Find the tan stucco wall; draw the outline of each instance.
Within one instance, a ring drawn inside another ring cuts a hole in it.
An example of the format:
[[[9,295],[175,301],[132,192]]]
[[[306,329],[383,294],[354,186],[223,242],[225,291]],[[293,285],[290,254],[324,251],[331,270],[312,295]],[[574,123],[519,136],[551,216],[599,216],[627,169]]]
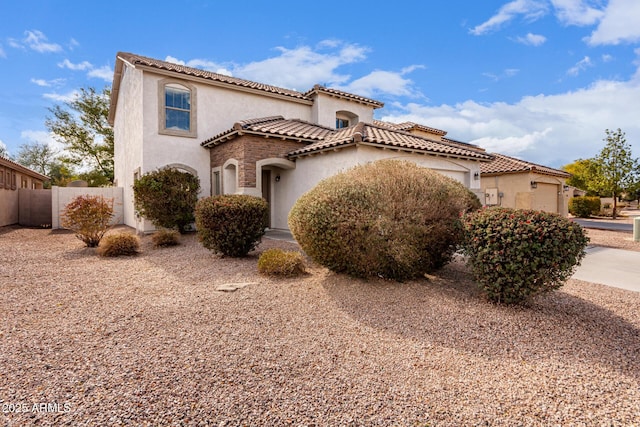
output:
[[[4,189],[0,189],[0,226],[4,226],[18,223],[19,217],[19,198],[17,190]]]
[[[481,177],[481,188],[485,194],[491,193],[491,189],[497,189],[497,193],[502,193],[503,197],[497,200],[499,206],[517,209],[539,209],[545,197],[556,197],[558,209],[556,213],[566,216],[568,215],[568,206],[569,192],[563,189],[565,182],[564,178],[555,177],[528,172]],[[552,185],[540,185],[535,189],[531,188],[531,181],[548,184]],[[490,200],[486,199],[483,203],[488,204]]]
[[[366,105],[321,93],[318,93],[315,98],[314,104],[311,109],[311,115],[310,120],[315,123],[331,128],[335,128],[336,122],[336,113],[340,111],[347,111],[357,116],[358,118],[357,122],[365,122],[372,123],[374,110],[370,105]],[[356,124],[352,119],[350,125]]]
[[[19,223],[19,189],[22,188],[32,189],[30,188],[43,189],[43,181],[32,177],[8,166],[4,166],[0,165],[0,170],[7,175],[8,170],[14,172],[16,176],[16,185],[13,190],[11,184],[0,186],[0,226],[10,225]],[[26,180],[26,186],[23,186],[23,180]]]

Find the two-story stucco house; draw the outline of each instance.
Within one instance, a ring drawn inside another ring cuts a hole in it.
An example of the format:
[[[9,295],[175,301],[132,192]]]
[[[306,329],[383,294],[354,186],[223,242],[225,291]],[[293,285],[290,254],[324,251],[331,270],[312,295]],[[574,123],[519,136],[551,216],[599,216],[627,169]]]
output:
[[[136,177],[161,167],[172,166],[197,175],[201,183],[201,196],[220,194],[248,194],[264,197],[270,204],[270,227],[286,229],[288,212],[297,199],[322,179],[360,164],[388,158],[409,160],[456,179],[478,194],[482,194],[480,183],[480,164],[491,160],[492,156],[476,146],[446,139],[446,132],[414,124],[395,125],[374,120],[374,111],[384,106],[380,101],[317,85],[305,93],[240,79],[128,53],[117,53],[109,118],[114,128],[115,144],[115,184],[124,188],[124,223],[142,231],[152,230],[151,225],[137,218],[134,211],[132,185]]]

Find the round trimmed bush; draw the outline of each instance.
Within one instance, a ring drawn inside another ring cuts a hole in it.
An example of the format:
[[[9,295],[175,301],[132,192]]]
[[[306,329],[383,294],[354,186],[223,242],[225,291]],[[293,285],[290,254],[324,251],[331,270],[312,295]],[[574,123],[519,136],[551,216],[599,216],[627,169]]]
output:
[[[475,279],[490,301],[511,304],[521,303],[536,295],[560,288],[572,274],[584,256],[588,239],[580,225],[556,214],[530,210],[516,210],[504,208],[490,208],[469,214],[464,217],[465,240],[464,248]]]
[[[203,246],[217,253],[233,257],[244,257],[258,245],[268,225],[268,203],[262,198],[246,195],[220,195],[201,199],[197,202],[195,214],[197,233]]]
[[[185,233],[188,227],[194,220],[194,211],[200,187],[199,178],[187,172],[183,172],[174,168],[166,167],[145,174],[136,181],[133,186],[134,194],[134,203],[137,214],[150,220],[157,227],[170,228],[177,228],[180,233]]]
[[[333,271],[359,277],[379,277],[400,280],[411,279],[440,268],[449,261],[462,237],[460,216],[466,209],[479,206],[478,198],[457,181],[410,162],[391,160],[383,160],[354,168],[324,180],[297,200],[289,214],[288,223],[293,235],[307,255],[317,262]]]
[[[301,253],[297,251],[287,251],[277,248],[273,248],[265,251],[261,254],[258,260],[258,272],[265,275],[292,277],[304,274],[306,272],[304,259]]]
[[[117,233],[108,235],[101,241],[97,251],[99,255],[106,257],[128,256],[137,254],[141,240],[136,235],[129,233]]]
[[[578,197],[574,197],[569,200],[568,210],[571,214],[577,217],[584,218],[588,218],[593,215],[599,215],[601,208],[601,201],[599,197],[583,196]]]

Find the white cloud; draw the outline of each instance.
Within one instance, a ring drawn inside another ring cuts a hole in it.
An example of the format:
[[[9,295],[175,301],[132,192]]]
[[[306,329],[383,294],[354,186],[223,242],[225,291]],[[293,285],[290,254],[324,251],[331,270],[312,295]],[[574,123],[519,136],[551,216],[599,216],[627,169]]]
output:
[[[73,38],[71,38],[68,44],[68,46],[69,50],[73,50],[77,47],[80,46],[80,43],[76,40]]]
[[[73,90],[65,94],[51,93],[46,93],[42,96],[46,99],[52,100],[58,102],[68,102],[72,101],[77,97],[79,93],[78,90]]]
[[[527,96],[512,104],[501,102],[486,104],[469,101],[453,105],[428,106],[416,104],[408,104],[394,112],[387,113],[382,119],[394,122],[411,121],[447,130],[449,137],[478,144],[496,152],[515,155],[530,161],[554,167],[558,167],[579,158],[588,158],[597,154],[603,146],[604,130],[620,128],[626,132],[627,140],[631,143],[634,157],[640,156],[640,123],[637,119],[637,111],[628,105],[635,105],[640,97],[640,68],[635,76],[627,81],[603,80],[576,91],[552,95]]]
[[[337,69],[343,65],[362,61],[366,56],[368,49],[358,45],[323,41],[314,49],[309,46],[303,46],[293,49],[281,47],[276,48],[280,55],[263,60],[235,67],[234,74],[247,79],[263,82],[278,86],[301,90],[305,90],[318,83],[330,86],[344,84],[350,79],[349,75],[338,73]],[[330,47],[332,51],[326,53],[322,51]]]
[[[33,78],[32,77],[31,82],[39,86],[44,87],[49,87],[50,85],[51,84],[47,81],[43,79],[37,79]]]
[[[521,71],[518,69],[513,69],[509,68],[511,69],[505,69],[502,73],[498,74],[491,73],[487,72],[482,74],[482,75],[491,79],[497,82],[498,81],[502,80],[505,78],[510,78],[515,76]]]
[[[95,68],[88,72],[88,77],[98,78],[102,79],[108,82],[111,82],[113,78],[113,70],[108,66],[103,66],[99,68]]]
[[[587,39],[588,43],[592,45],[615,45],[626,42],[635,42],[640,41],[640,1],[636,0],[610,0],[604,11],[604,15],[595,31]]]
[[[65,148],[64,144],[59,142],[55,139],[53,134],[46,131],[26,130],[21,132],[21,139],[28,141],[47,145],[52,148],[56,152],[62,152]]]
[[[601,57],[602,61],[606,63],[609,62],[610,62],[615,58],[612,55],[608,54],[603,54]]]
[[[224,75],[231,76],[234,74],[224,66],[209,60],[201,59],[195,59],[187,61],[181,60],[169,55],[165,57],[165,61],[180,65],[196,68]]]
[[[68,60],[69,59],[64,59],[64,60],[56,65],[61,68],[65,68],[76,71],[80,71],[91,70],[93,69],[93,65],[87,61],[85,61],[75,64]]]
[[[0,46],[0,58],[5,58],[7,57],[6,53],[1,45]]]
[[[594,65],[589,56],[585,56],[583,59],[576,63],[576,65],[567,71],[567,75],[573,76],[577,76],[580,72],[585,70],[590,67]]]
[[[546,36],[529,33],[526,36],[522,37],[517,37],[516,40],[518,42],[527,45],[535,46],[539,46],[545,43],[547,39],[546,40]]]
[[[470,33],[474,35],[483,35],[495,30],[519,16],[523,16],[527,21],[534,21],[544,16],[547,12],[548,8],[546,2],[535,0],[513,0],[500,8],[496,14],[486,21],[470,30]]]
[[[602,10],[591,6],[589,1],[583,0],[550,0],[555,9],[555,15],[561,22],[567,25],[574,25],[579,26],[592,25],[599,21],[603,17],[604,13]]]
[[[31,49],[41,53],[57,52],[61,52],[63,50],[61,46],[57,44],[53,43],[48,43],[47,38],[41,31],[37,30],[30,31],[25,31],[26,36],[23,42]]]
[[[410,71],[399,72],[384,71],[378,70],[370,73],[349,83],[348,85],[340,87],[341,89],[367,97],[371,97],[377,94],[383,93],[388,95],[399,96],[420,96],[419,92],[412,88],[413,82],[409,79],[403,77],[403,75]]]
[[[296,90],[306,91],[316,84],[320,84],[368,96],[383,94],[395,96],[406,96],[421,97],[422,95],[413,88],[413,82],[404,76],[418,69],[424,68],[424,65],[412,65],[404,68],[400,71],[377,70],[354,80],[350,75],[339,72],[341,66],[356,63],[364,60],[369,49],[360,45],[347,43],[333,39],[320,41],[316,46],[302,46],[292,49],[281,47],[276,48],[277,55],[266,59],[245,64],[223,64],[203,59],[182,60],[170,55],[165,57],[165,61],[186,66],[203,69],[218,73]]]

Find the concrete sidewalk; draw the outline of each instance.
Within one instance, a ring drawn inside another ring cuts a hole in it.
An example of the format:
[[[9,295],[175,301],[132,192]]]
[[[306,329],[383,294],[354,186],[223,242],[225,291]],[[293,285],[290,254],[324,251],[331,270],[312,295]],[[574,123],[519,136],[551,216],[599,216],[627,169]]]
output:
[[[572,278],[593,283],[597,283],[633,291],[640,292],[640,252],[594,246],[586,249],[587,254],[575,273]]]

